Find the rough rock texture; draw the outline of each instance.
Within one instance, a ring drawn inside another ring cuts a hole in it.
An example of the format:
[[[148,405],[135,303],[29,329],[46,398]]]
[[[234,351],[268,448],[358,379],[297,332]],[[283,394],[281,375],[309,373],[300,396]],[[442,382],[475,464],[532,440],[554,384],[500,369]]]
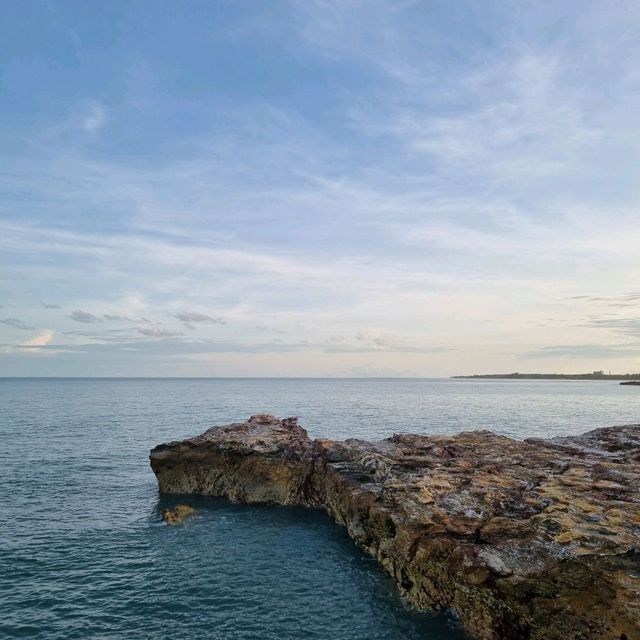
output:
[[[179,504],[173,509],[166,509],[162,511],[162,517],[163,521],[170,525],[177,525],[182,524],[184,520],[195,513],[196,513],[196,509],[187,504]]]
[[[424,609],[453,608],[473,638],[546,640],[591,639],[640,640],[640,426],[603,428],[575,437],[517,441],[482,430],[451,436],[397,435],[376,443],[353,439],[340,442],[310,438],[294,417],[282,420],[259,414],[246,422],[210,429],[198,437],[158,446],[151,451],[151,463],[162,493],[226,496],[237,502],[312,506],[325,509],[360,546],[376,557],[411,603]]]

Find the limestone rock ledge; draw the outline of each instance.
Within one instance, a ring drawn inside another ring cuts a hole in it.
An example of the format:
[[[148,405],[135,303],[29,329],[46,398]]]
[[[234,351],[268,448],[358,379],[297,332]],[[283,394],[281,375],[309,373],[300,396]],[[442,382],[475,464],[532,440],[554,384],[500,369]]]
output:
[[[568,640],[573,639],[640,640],[640,425],[598,429],[579,436],[519,441],[481,430],[452,436],[399,435],[380,441],[310,439],[295,417],[281,420],[269,415],[255,415],[246,422],[212,428],[194,438],[156,446],[149,456],[161,493],[225,496],[236,502],[299,505],[322,508],[347,529],[354,541],[377,559],[410,603],[422,609],[450,608],[459,616],[472,638],[484,639]]]

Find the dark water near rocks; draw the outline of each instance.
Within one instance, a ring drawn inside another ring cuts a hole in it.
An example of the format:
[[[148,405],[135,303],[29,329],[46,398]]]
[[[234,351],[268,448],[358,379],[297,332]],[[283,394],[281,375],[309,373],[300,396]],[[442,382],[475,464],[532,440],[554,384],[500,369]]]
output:
[[[323,640],[392,639],[460,639],[464,635],[445,614],[419,614],[408,610],[375,562],[356,549],[343,531],[322,514],[306,509],[234,506],[223,500],[199,500],[200,514],[180,528],[167,527],[159,521],[159,502],[154,478],[148,466],[148,450],[157,443],[198,433],[208,426],[237,420],[259,412],[298,416],[313,434],[337,438],[355,436],[375,439],[398,431],[453,432],[473,428],[487,428],[518,437],[579,432],[596,426],[640,422],[640,391],[611,382],[362,380],[3,380],[0,388],[0,636],[10,638],[82,639],[121,638],[141,639],[190,638],[281,640],[304,638]]]

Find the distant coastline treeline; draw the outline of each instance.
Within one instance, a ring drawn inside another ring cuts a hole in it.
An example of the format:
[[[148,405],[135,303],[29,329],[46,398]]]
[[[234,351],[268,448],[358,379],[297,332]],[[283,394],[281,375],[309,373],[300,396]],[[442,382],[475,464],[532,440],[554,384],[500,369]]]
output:
[[[463,375],[452,376],[452,378],[477,379],[549,379],[580,380],[626,380],[635,379],[640,380],[640,373],[612,374],[607,374],[601,372],[596,372],[580,374],[565,374],[525,373],[495,374],[485,374]]]

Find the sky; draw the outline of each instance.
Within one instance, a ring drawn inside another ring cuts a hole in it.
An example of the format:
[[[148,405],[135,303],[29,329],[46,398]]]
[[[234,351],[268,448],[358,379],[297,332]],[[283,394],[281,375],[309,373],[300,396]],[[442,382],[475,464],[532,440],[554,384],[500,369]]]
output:
[[[640,371],[640,6],[636,1],[382,1],[314,0],[261,2],[161,1],[0,0],[0,376],[437,376],[497,372]]]

